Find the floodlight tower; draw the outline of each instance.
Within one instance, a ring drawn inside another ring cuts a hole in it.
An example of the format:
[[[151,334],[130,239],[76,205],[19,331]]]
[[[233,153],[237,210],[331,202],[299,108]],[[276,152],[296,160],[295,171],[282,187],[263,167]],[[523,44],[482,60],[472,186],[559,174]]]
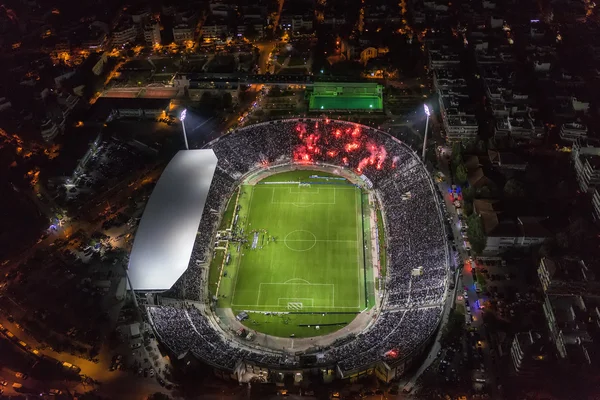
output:
[[[425,159],[426,148],[427,142],[428,128],[428,124],[431,113],[429,108],[427,104],[424,104],[424,111],[427,117],[426,122],[424,137],[423,147],[422,150],[422,160],[424,163]]]
[[[183,133],[185,144],[186,150],[189,150],[188,140],[187,139],[187,135],[186,131],[185,122],[184,123],[187,113],[187,109],[185,109],[181,112],[180,116],[181,124],[182,122]]]

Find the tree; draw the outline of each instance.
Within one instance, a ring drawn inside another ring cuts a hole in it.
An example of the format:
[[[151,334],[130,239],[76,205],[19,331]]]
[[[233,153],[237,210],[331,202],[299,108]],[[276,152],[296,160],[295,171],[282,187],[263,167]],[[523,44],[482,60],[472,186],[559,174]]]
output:
[[[489,185],[485,185],[477,189],[477,196],[480,197],[484,198],[488,198],[492,197],[492,195],[493,191],[491,186]]]
[[[471,202],[474,200],[475,196],[475,190],[474,188],[469,186],[470,187],[465,188],[462,190],[464,202]]]
[[[463,150],[461,142],[454,142],[452,145],[452,162],[456,165],[460,165],[463,161]]]
[[[457,165],[455,176],[456,174],[456,176],[457,181],[461,184],[465,184],[463,183],[467,182],[468,172],[466,166],[461,163]]]
[[[233,103],[232,95],[229,93],[227,92],[223,94],[222,98],[223,108],[228,109],[229,109],[232,107]]]
[[[258,32],[253,24],[247,24],[245,28],[244,33],[244,37],[250,41],[252,41],[256,40],[259,36],[259,32]]]
[[[473,212],[474,210],[472,202],[468,201],[464,201],[463,204],[463,210],[466,216],[470,216]]]
[[[483,225],[481,219],[477,214],[473,213],[468,217],[467,221],[468,225],[467,232],[471,246],[472,251],[476,254],[481,254],[486,246],[486,238]]]
[[[442,332],[441,341],[442,346],[446,346],[459,339],[462,333],[464,326],[464,314],[454,309],[450,314],[447,322],[443,328]]]
[[[209,105],[213,104],[214,97],[211,92],[205,91],[202,95],[200,99],[200,103],[204,105]]]
[[[522,182],[513,178],[508,180],[504,186],[503,192],[506,197],[515,198],[520,198],[525,197],[526,193],[525,186]]]

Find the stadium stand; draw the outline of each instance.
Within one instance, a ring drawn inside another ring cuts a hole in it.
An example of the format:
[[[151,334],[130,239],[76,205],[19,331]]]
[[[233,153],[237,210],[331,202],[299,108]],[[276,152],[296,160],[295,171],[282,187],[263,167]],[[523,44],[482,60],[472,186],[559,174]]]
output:
[[[391,349],[402,357],[408,355],[431,338],[439,324],[445,299],[447,275],[447,247],[437,195],[431,179],[417,155],[403,143],[378,130],[348,122],[319,119],[292,119],[262,123],[242,128],[207,145],[217,155],[218,165],[201,222],[189,268],[165,296],[181,300],[180,306],[148,306],[147,314],[162,342],[176,355],[191,353],[208,364],[231,371],[241,359],[267,366],[298,367],[301,361],[288,353],[250,347],[219,328],[205,312],[189,304],[185,300],[208,302],[207,278],[198,267],[198,262],[210,259],[211,246],[221,211],[240,179],[248,173],[267,166],[293,162],[326,163],[350,168],[369,177],[384,212],[389,263],[382,306],[378,317],[363,333],[319,351],[317,365],[338,367],[342,373],[368,367],[386,358]],[[415,276],[410,272],[421,267],[423,274]]]

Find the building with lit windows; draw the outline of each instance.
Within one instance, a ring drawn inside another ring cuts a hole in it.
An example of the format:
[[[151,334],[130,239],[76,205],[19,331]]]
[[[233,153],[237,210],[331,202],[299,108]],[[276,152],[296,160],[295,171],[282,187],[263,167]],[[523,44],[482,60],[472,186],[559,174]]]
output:
[[[152,21],[144,27],[144,38],[147,45],[150,46],[160,45],[161,41],[160,26],[157,21]]]
[[[128,21],[123,21],[113,30],[112,35],[112,45],[116,47],[124,45],[129,43],[133,43],[136,39],[138,34],[138,27],[130,21],[126,20]]]
[[[550,338],[559,357],[577,364],[594,364],[600,357],[600,338],[597,327],[600,326],[600,283],[583,260],[576,258],[564,258],[557,260],[542,258],[538,270],[538,276],[544,292],[543,312],[547,322]]]
[[[517,375],[526,376],[531,376],[537,371],[547,356],[546,354],[548,346],[546,341],[540,333],[529,331],[527,332],[521,332],[516,334],[511,344],[510,355],[513,369]]]
[[[41,135],[45,142],[50,142],[61,132],[57,123],[51,118],[48,118],[41,122],[40,129]]]
[[[586,125],[574,122],[566,123],[562,124],[560,130],[559,134],[561,139],[567,141],[573,142],[579,140],[587,138],[588,129]]]
[[[594,219],[597,223],[600,222],[600,193],[598,189],[594,189],[594,191],[592,197],[593,213]]]
[[[585,145],[584,141],[578,140],[573,143],[571,155],[574,166],[579,187],[582,192],[592,192],[600,183],[600,147]]]

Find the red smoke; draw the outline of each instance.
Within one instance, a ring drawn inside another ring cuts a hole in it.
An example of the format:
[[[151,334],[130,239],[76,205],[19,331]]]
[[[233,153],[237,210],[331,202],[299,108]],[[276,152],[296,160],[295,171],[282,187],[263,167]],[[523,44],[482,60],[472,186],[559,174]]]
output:
[[[355,153],[362,154],[361,151],[367,151],[369,155],[361,159],[356,166],[356,170],[360,173],[368,166],[372,166],[379,170],[383,169],[388,156],[387,151],[384,146],[378,144],[371,140],[367,141],[367,137],[362,135],[362,130],[360,125],[355,125],[342,128],[338,128],[332,129],[327,125],[331,124],[329,119],[325,119],[320,129],[318,121],[311,125],[304,123],[298,123],[295,128],[297,135],[301,142],[293,151],[293,157],[295,161],[305,163],[311,163],[315,161],[315,155],[323,154],[330,158],[336,157],[339,155],[343,156],[342,161],[345,166],[349,166],[349,153]],[[391,163],[391,167],[395,168],[398,160],[398,156],[394,156]]]

